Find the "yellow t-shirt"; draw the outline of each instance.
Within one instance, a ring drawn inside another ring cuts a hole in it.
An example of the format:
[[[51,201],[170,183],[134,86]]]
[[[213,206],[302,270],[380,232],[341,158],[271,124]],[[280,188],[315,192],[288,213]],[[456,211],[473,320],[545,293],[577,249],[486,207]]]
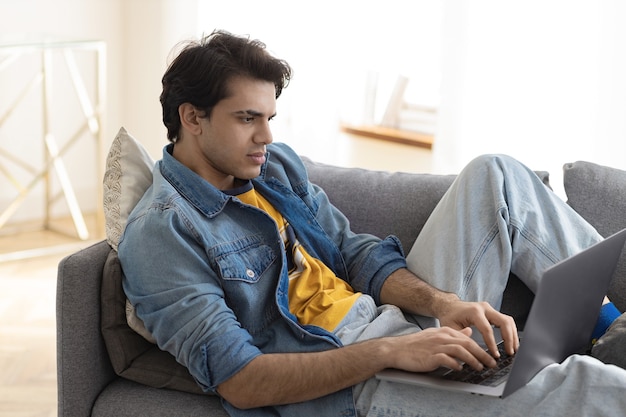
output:
[[[287,252],[287,257],[289,264],[289,288],[288,295],[290,312],[296,316],[299,322],[304,325],[315,325],[330,331],[334,330],[351,308],[360,294],[355,292],[348,283],[338,277],[321,261],[309,255],[305,249],[300,245],[291,227],[283,216],[264,198],[253,189],[237,196],[242,202],[259,208],[265,211],[276,221]]]

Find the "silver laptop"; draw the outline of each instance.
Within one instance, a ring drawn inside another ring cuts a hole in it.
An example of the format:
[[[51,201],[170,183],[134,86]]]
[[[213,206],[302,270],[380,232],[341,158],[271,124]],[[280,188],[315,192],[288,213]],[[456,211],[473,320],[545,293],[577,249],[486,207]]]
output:
[[[553,266],[544,272],[537,291],[523,332],[520,336],[520,347],[515,356],[507,358],[506,353],[500,358],[506,365],[494,372],[485,368],[491,375],[462,375],[463,372],[472,373],[467,364],[462,371],[454,371],[444,368],[428,373],[417,373],[391,369],[382,370],[375,376],[382,380],[446,389],[499,397],[506,397],[525,385],[541,370],[550,364],[559,363],[572,354],[579,353],[589,346],[591,335],[596,323],[602,301],[607,292],[626,239],[626,228],[587,249]]]

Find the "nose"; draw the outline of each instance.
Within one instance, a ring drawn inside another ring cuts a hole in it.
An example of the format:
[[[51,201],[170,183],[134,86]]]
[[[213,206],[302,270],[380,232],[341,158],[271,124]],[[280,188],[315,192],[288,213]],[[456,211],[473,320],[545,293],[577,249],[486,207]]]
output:
[[[273,142],[273,137],[269,122],[267,119],[264,123],[259,124],[259,127],[254,136],[254,141],[258,143],[269,144]]]

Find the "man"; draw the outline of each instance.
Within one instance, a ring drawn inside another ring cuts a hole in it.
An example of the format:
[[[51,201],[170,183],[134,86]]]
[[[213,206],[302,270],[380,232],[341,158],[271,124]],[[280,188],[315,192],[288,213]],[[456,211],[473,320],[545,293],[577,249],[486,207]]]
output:
[[[288,64],[271,56],[260,43],[219,31],[183,50],[164,74],[161,103],[170,141],[154,171],[153,183],[131,215],[119,249],[127,295],[160,347],[172,353],[206,390],[219,394],[231,415],[395,415],[400,412],[471,414],[472,407],[486,414],[499,415],[510,407],[528,413],[520,404],[540,404],[540,411],[552,413],[565,401],[580,398],[625,409],[626,403],[610,390],[626,383],[626,373],[588,358],[575,358],[565,368],[549,372],[506,400],[454,395],[378,382],[373,374],[387,367],[426,372],[442,366],[459,369],[462,361],[477,369],[495,366],[497,354],[492,326],[500,327],[508,353],[514,354],[520,344],[513,319],[497,311],[509,271],[519,274],[532,289],[544,268],[598,241],[601,236],[544,187],[532,172],[508,157],[477,158],[459,177],[431,217],[406,260],[397,239],[353,234],[344,216],[330,204],[322,189],[308,182],[304,166],[295,153],[283,144],[273,144],[270,123],[276,112],[276,101],[292,75]],[[584,380],[587,397],[582,397],[574,385],[585,372],[601,370],[605,389],[590,389],[597,379]],[[442,326],[422,329],[410,318],[421,316],[436,317]],[[482,335],[491,353],[484,352],[470,337],[473,325]]]

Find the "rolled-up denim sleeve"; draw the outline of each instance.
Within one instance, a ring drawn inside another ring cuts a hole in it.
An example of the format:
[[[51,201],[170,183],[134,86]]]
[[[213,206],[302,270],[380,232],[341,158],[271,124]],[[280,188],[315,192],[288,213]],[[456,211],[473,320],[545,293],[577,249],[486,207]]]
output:
[[[226,303],[217,275],[208,262],[206,253],[192,229],[186,227],[187,221],[175,210],[149,209],[142,215],[130,220],[119,246],[119,255],[124,274],[124,291],[148,330],[155,338],[159,347],[173,354],[178,362],[187,367],[192,375],[205,390],[215,391],[217,386],[231,377],[262,352],[251,343],[251,336],[239,323],[236,316]]]
[[[310,184],[310,192],[316,201],[316,218],[321,226],[339,248],[344,259],[348,274],[347,279],[354,289],[372,296],[379,305],[380,303],[380,291],[385,281],[394,271],[406,267],[406,259],[399,239],[393,236],[382,239],[370,234],[358,234],[351,231],[349,222],[345,215],[331,203],[323,190],[318,185]]]

